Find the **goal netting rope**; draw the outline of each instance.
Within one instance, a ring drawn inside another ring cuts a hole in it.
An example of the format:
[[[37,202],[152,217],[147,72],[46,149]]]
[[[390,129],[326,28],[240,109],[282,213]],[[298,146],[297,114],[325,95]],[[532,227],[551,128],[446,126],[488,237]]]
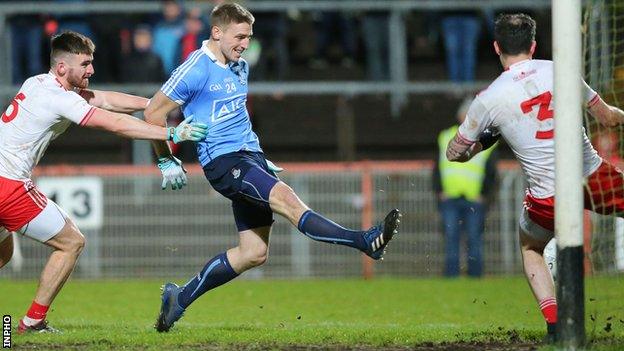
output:
[[[624,323],[624,303],[621,298],[621,292],[605,288],[601,281],[607,279],[616,281],[618,287],[624,286],[622,275],[624,271],[624,220],[614,215],[606,216],[585,211],[585,266],[586,278],[585,309],[588,323],[587,334],[590,339],[592,336],[621,334]],[[585,3],[583,25],[584,78],[589,85],[596,90],[607,103],[622,108],[624,101],[624,0],[590,0]],[[587,113],[583,124],[592,143],[602,157],[618,167],[624,170],[624,130],[621,126],[613,128],[603,127]]]

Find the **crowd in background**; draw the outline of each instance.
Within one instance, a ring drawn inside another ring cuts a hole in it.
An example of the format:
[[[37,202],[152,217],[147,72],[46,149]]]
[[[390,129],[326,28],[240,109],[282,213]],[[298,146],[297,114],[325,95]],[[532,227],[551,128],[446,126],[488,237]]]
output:
[[[12,79],[14,84],[20,84],[25,78],[45,71],[48,65],[49,39],[55,34],[65,30],[73,30],[91,37],[97,45],[94,64],[97,72],[93,80],[99,82],[138,83],[161,82],[193,51],[200,47],[203,40],[209,37],[209,12],[184,5],[184,1],[164,0],[161,13],[147,14],[100,14],[96,16],[74,15],[17,15],[9,18],[12,44]],[[389,13],[385,11],[355,12],[259,12],[255,13],[254,40],[244,55],[253,68],[251,80],[284,80],[302,78],[290,73],[291,67],[302,67],[313,72],[332,68],[340,70],[360,70],[364,80],[388,80],[390,74],[388,30],[389,26]],[[478,46],[491,42],[494,11],[463,10],[440,12],[412,12],[407,20],[409,61],[446,59],[446,75],[438,78],[461,82],[474,81],[478,57]],[[77,2],[94,2],[99,0],[54,0],[61,5],[69,6]],[[205,0],[211,4],[217,5],[223,0]]]

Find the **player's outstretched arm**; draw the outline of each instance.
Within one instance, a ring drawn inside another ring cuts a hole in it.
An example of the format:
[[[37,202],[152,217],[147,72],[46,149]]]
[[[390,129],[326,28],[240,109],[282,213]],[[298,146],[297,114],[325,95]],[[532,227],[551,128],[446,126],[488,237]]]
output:
[[[613,127],[624,123],[624,111],[616,107],[610,105],[605,102],[602,98],[598,97],[598,101],[588,108],[588,112],[602,125],[608,127]]]
[[[79,93],[90,105],[114,112],[127,113],[131,113],[144,110],[147,106],[149,99],[142,97],[118,92],[108,91],[104,91],[84,89]]]
[[[94,108],[92,115],[83,125],[89,127],[107,130],[122,136],[134,139],[161,140],[171,140],[175,143],[186,141],[198,141],[204,139],[207,133],[207,126],[203,124],[191,122],[189,118],[175,128],[168,128],[152,125],[129,115],[107,111],[99,108]]]

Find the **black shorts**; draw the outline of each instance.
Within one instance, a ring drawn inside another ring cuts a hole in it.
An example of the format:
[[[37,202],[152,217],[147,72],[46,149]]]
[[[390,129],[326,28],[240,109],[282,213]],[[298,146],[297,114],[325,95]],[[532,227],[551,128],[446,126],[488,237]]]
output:
[[[271,190],[279,180],[276,174],[269,169],[263,153],[257,152],[239,151],[219,156],[203,167],[205,175],[214,189],[232,201],[233,212],[238,230],[241,231],[260,227],[269,226],[273,223],[273,214],[269,205],[269,195]]]

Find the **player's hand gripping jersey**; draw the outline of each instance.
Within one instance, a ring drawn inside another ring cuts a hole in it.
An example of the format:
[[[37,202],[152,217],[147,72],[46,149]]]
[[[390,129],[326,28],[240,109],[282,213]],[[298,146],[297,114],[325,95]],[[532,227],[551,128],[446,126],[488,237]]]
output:
[[[468,111],[466,119],[459,128],[460,136],[473,142],[478,140],[479,134],[486,128],[492,126],[499,130],[519,160],[528,180],[530,194],[536,198],[545,198],[554,196],[554,174],[555,158],[554,131],[553,62],[545,60],[526,60],[516,63],[504,72],[485,90],[478,95]],[[583,128],[583,175],[587,177],[599,168],[601,159],[593,148]],[[599,100],[598,94],[583,81],[585,105],[590,106]]]
[[[87,103],[77,92],[66,90],[52,73],[36,75],[26,80],[7,109],[2,115],[0,121],[0,177],[18,180],[30,179],[33,169],[42,157],[50,142],[66,130],[71,122],[85,124],[96,109]]]
[[[208,136],[202,141],[197,143],[199,161],[204,166],[218,156],[228,153],[242,150],[249,151],[261,151],[257,135],[253,132],[246,106],[248,88],[247,83],[249,71],[249,67],[246,61],[242,59],[227,65],[220,63],[208,48],[208,44],[205,40],[202,47],[191,54],[186,61],[175,70],[170,78],[161,88],[163,94],[182,106],[182,110],[185,117],[193,116],[193,121],[207,124],[209,129]]]

